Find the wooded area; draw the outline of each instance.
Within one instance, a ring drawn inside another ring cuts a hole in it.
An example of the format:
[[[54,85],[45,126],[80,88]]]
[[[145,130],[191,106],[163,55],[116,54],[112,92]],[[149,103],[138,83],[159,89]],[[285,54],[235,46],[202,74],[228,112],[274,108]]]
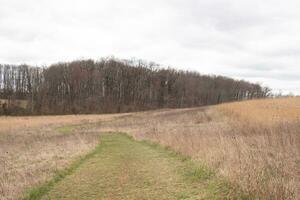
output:
[[[106,58],[99,61],[87,60],[80,60],[67,63],[59,63],[46,67],[36,67],[25,65],[0,65],[0,98],[4,103],[0,107],[0,114],[10,115],[25,114],[63,114],[94,113],[125,112],[159,108],[177,108],[197,106],[216,104],[224,102],[256,98],[262,98],[267,96],[270,90],[259,85],[240,80],[236,80],[221,76],[216,76],[202,75],[196,72],[192,72],[175,70],[170,68],[164,69],[153,63],[149,63],[138,60],[120,60],[113,58]],[[18,106],[13,103],[21,100],[27,100],[26,107]]]

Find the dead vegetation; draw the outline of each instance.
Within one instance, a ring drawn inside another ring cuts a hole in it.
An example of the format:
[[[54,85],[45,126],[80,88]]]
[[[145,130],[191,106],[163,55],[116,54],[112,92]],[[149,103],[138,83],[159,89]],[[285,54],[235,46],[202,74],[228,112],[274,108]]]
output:
[[[300,155],[300,124],[299,120],[300,112],[300,98],[295,99],[261,100],[232,103],[211,107],[191,109],[140,113],[108,123],[106,128],[114,130],[125,131],[132,134],[135,138],[142,139],[148,139],[166,145],[206,163],[218,171],[219,174],[226,177],[235,185],[243,189],[244,192],[267,199],[277,200],[288,199],[299,199],[300,183],[300,173],[299,169]]]
[[[0,168],[5,170],[0,170],[0,199],[15,199],[21,196],[24,189],[48,179],[56,169],[66,166],[75,156],[84,154],[96,145],[99,132],[112,131],[126,132],[138,139],[151,140],[173,148],[198,160],[205,163],[216,170],[219,175],[227,178],[234,185],[242,189],[247,194],[273,200],[291,199],[295,200],[300,198],[300,147],[300,99],[295,97],[290,99],[281,99],[257,100],[225,104],[210,107],[186,109],[169,109],[117,115],[106,115],[35,117],[22,117],[0,118],[1,131],[0,136]],[[88,124],[81,127],[75,124]]]
[[[108,120],[110,120],[116,115],[83,115],[77,116],[54,116],[32,117],[0,117],[0,124],[0,200],[20,199],[25,190],[35,185],[42,183],[52,177],[56,171],[65,167],[76,157],[85,154],[97,145],[99,141],[99,132],[89,127],[91,123]],[[88,124],[83,126],[78,126],[78,124]],[[73,126],[77,128],[72,129]]]

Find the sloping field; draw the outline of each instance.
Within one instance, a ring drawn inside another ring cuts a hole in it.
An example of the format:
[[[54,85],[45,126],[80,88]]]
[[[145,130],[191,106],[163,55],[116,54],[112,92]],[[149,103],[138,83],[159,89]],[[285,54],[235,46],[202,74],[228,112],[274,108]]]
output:
[[[300,121],[300,97],[296,97],[292,98],[270,99],[257,100],[245,101],[246,102],[228,103],[217,106],[222,109],[230,115],[234,115],[239,118],[245,121],[248,121],[252,123],[260,123],[264,125],[275,125],[286,123],[296,123]]]
[[[120,199],[133,198],[132,193],[136,193],[138,197],[148,192],[144,199],[157,199],[155,195],[171,199],[181,198],[199,199],[204,198],[208,199],[239,198],[236,191],[241,191],[246,195],[259,198],[276,200],[289,199],[295,200],[299,199],[300,183],[300,119],[300,98],[290,98],[286,99],[277,99],[257,100],[225,104],[209,107],[185,109],[169,109],[117,115],[93,115],[24,117],[0,117],[0,199],[22,199],[29,189],[36,187],[52,179],[61,170],[70,167],[77,159],[84,159],[87,154],[94,151],[95,155],[90,159],[86,160],[68,176],[64,177],[52,186],[48,194],[53,199],[67,199],[74,198],[74,192],[91,199],[103,195],[102,199]],[[201,165],[191,161],[179,162],[181,158],[172,156],[169,152],[144,143],[140,143],[119,135],[115,137],[102,135],[108,131],[117,132],[125,132],[139,140],[146,140],[161,144],[190,157]],[[190,182],[191,177],[186,179],[185,172],[187,166],[202,166],[203,162],[206,166],[204,175],[212,170],[214,175],[205,181]],[[166,172],[164,178],[159,178],[153,174]],[[119,181],[125,184],[124,188],[120,186]],[[110,191],[117,196],[108,196]],[[145,178],[145,184],[140,183]],[[109,180],[111,184],[104,184]],[[171,196],[162,196],[167,193]],[[230,183],[228,187],[223,184]],[[157,188],[165,188],[165,191]],[[101,142],[99,147],[99,137]],[[61,192],[71,190],[66,193]]]

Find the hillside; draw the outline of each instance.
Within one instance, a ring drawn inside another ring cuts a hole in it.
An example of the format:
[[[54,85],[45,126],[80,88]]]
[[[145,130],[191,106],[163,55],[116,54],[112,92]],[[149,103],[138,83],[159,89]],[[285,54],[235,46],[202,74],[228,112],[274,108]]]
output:
[[[25,65],[0,65],[0,98],[5,103],[0,103],[0,115],[59,114],[113,113],[138,111],[161,108],[178,108],[191,107],[215,104],[232,101],[266,97],[270,90],[259,85],[240,80],[235,80],[227,77],[202,75],[196,72],[182,71],[176,70],[169,68],[165,69],[153,63],[149,63],[138,60],[120,60],[111,58],[98,61],[88,60],[82,60],[65,63],[59,63],[44,67],[36,67]],[[17,104],[21,101],[23,101],[22,105],[26,105],[25,107]]]

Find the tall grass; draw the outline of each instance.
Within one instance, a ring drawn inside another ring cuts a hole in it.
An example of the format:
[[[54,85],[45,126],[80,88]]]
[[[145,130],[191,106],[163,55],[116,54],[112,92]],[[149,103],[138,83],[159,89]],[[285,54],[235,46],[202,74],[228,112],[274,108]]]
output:
[[[84,115],[82,116],[55,116],[33,117],[0,117],[0,199],[9,200],[22,199],[22,195],[27,189],[45,182],[49,180],[57,171],[65,168],[78,156],[86,154],[98,144],[99,136],[99,132],[91,129],[86,125],[82,127],[69,124],[78,124],[98,121],[99,119],[106,120],[110,118],[108,116]]]
[[[300,199],[300,176],[299,172],[300,150],[300,98],[291,98],[289,99],[265,100],[260,100],[237,103],[227,104],[217,107],[229,117],[228,122],[231,128],[229,129],[232,139],[226,140],[226,145],[223,145],[226,151],[234,155],[229,162],[228,167],[232,168],[226,171],[228,177],[249,193],[255,193],[267,199]]]
[[[286,99],[279,99],[257,100],[224,104],[216,106],[202,108],[184,109],[160,110],[121,115],[117,118],[113,115],[23,117],[0,118],[0,199],[19,199],[26,188],[42,183],[52,177],[56,170],[66,167],[75,156],[84,154],[97,145],[98,133],[108,131],[126,132],[138,139],[153,141],[172,148],[195,159],[199,160],[215,170],[219,176],[224,177],[245,193],[266,199],[279,200],[286,199],[299,200],[300,198],[300,98],[288,98]],[[78,124],[92,122],[92,126],[71,128],[69,124]],[[101,119],[101,123],[94,123]]]
[[[300,172],[299,168],[300,156],[300,123],[299,119],[300,113],[300,98],[293,99],[260,100],[232,103],[206,108],[152,112],[146,112],[108,124],[106,128],[115,129],[130,132],[136,139],[148,139],[173,148],[185,154],[202,161],[217,170],[218,174],[225,177],[232,182],[233,185],[242,189],[245,193],[265,199],[279,200],[288,199],[300,199]]]

